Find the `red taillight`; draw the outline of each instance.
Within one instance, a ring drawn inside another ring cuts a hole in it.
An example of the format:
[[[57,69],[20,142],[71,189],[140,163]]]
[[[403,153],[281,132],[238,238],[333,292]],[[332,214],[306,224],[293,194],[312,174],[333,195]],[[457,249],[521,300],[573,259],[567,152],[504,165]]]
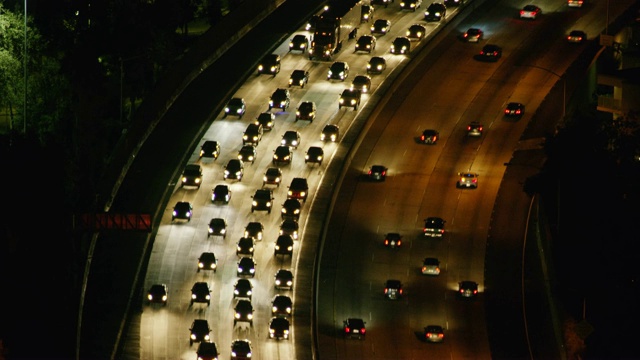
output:
[[[349,327],[345,327],[345,332],[348,333],[350,332],[350,328]]]
[[[397,246],[400,246],[402,242],[400,241],[402,240],[398,240],[397,242]]]
[[[427,228],[423,228],[423,232],[427,232]]]
[[[462,36],[466,38],[467,36],[468,38],[468,34],[466,33]]]
[[[402,294],[403,292],[402,288],[401,290],[400,288],[399,293]]]
[[[388,293],[388,288],[385,288],[384,291],[385,294]]]
[[[570,40],[573,38],[570,36],[568,36],[567,39]]]
[[[389,244],[389,241],[385,239],[384,244],[387,245]]]
[[[372,173],[372,172],[370,169],[368,173],[370,176]]]
[[[526,14],[525,13],[525,11],[521,10],[520,13],[522,15]]]
[[[475,290],[473,292],[474,294],[478,294],[476,293],[479,291]]]
[[[517,109],[515,113],[517,114],[520,114],[521,112],[521,110],[519,109],[518,110]]]
[[[471,130],[471,126],[468,126],[467,129],[469,132]]]
[[[422,267],[422,272],[426,271],[426,267]]]
[[[431,333],[426,333],[426,337],[429,338],[431,335]]]
[[[481,131],[483,130],[483,127],[479,127],[478,130]]]
[[[441,233],[443,234],[445,232],[444,229],[441,229],[440,232]]]
[[[425,136],[423,134],[421,137],[421,141],[424,141],[425,140]]]
[[[477,179],[473,179],[472,182],[475,183],[477,182]]]
[[[460,293],[464,293],[464,289],[460,289],[460,291],[459,289]]]
[[[505,114],[509,114],[510,110],[509,109],[505,109]]]
[[[443,338],[444,336],[444,334],[438,334],[439,339],[440,338]]]
[[[361,334],[364,334],[366,332],[365,328],[361,328]]]
[[[386,171],[383,171],[382,174],[383,176],[386,175]]]

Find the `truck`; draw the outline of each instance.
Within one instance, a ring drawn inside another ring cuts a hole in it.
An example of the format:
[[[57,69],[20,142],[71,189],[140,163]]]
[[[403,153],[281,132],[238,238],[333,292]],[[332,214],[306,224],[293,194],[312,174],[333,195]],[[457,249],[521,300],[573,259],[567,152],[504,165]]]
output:
[[[309,51],[309,59],[318,58],[324,60],[330,60],[332,56],[340,50],[344,42],[356,37],[358,28],[361,22],[362,9],[362,2],[359,0],[333,0],[327,4],[317,20],[311,45]]]

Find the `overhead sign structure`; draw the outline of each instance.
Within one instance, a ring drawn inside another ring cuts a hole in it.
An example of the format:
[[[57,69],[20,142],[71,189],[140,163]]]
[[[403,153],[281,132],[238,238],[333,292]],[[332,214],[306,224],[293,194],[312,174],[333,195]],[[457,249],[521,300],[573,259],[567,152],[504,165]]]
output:
[[[115,230],[118,231],[140,231],[151,232],[152,228],[151,223],[151,214],[130,214],[108,213],[89,213],[74,216],[74,228],[78,228],[89,231]]]

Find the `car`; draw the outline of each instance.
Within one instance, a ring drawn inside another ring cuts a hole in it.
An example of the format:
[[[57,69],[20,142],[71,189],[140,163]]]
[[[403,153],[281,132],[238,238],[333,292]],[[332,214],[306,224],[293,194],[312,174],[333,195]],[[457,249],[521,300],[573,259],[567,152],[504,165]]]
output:
[[[439,131],[438,131],[434,129],[424,129],[420,137],[420,142],[425,144],[429,144],[433,145],[436,144],[439,138]]]
[[[390,47],[390,52],[393,54],[407,54],[410,52],[411,48],[411,43],[409,39],[407,37],[403,36],[399,36],[395,38]]]
[[[477,188],[478,186],[478,174],[474,173],[466,172],[464,173],[458,173],[459,178],[456,184],[457,189],[458,188]]]
[[[426,29],[423,25],[419,24],[414,24],[410,26],[406,32],[406,37],[410,39],[411,40],[415,40],[419,41],[422,40],[426,33]]]
[[[440,263],[438,259],[433,257],[428,257],[423,260],[423,264],[421,268],[421,273],[424,275],[434,275],[436,276],[440,274]]]
[[[317,146],[312,146],[310,147],[309,147],[305,154],[305,163],[316,163],[320,165],[321,165],[324,157],[324,152],[322,148]]]
[[[274,165],[283,163],[287,164],[291,164],[293,154],[290,147],[285,145],[282,145],[277,147],[274,151],[272,162]]]
[[[186,220],[190,223],[193,213],[193,208],[190,202],[181,201],[176,203],[173,209],[172,216],[172,223],[175,219]]]
[[[403,294],[403,286],[401,281],[396,279],[390,279],[386,281],[384,289],[384,294],[385,298],[392,300],[396,300],[401,298]]]
[[[181,187],[188,186],[194,186],[199,188],[202,182],[202,178],[203,174],[201,166],[197,164],[187,164],[182,174],[181,183]]]
[[[258,115],[258,116],[254,122],[254,124],[258,125],[262,125],[263,131],[272,131],[275,125],[275,114],[274,114],[270,112],[263,112]]]
[[[282,180],[282,176],[283,176],[282,172],[279,168],[275,167],[269,167],[265,172],[264,176],[263,177],[263,187],[266,185],[275,185],[279,187]]]
[[[194,342],[206,342],[210,341],[210,336],[211,328],[210,328],[207,320],[203,319],[197,319],[192,322],[190,329],[190,345],[193,345]]]
[[[274,251],[274,256],[281,255],[287,255],[292,256],[293,252],[293,248],[294,242],[293,238],[289,235],[279,235],[275,242]]]
[[[215,274],[216,271],[217,273],[217,264],[218,260],[213,252],[202,252],[198,259],[198,265],[197,272],[200,272],[202,270],[213,270]]]
[[[379,74],[386,69],[386,59],[382,57],[378,56],[373,56],[369,61],[366,66],[367,70],[367,74]]]
[[[362,92],[363,93],[367,93],[370,91],[371,87],[371,77],[368,75],[359,75],[355,76],[351,84],[350,90],[358,90]]]
[[[464,32],[462,36],[463,40],[467,42],[471,42],[476,43],[483,39],[484,31],[478,28],[470,28]]]
[[[369,20],[373,18],[374,7],[371,5],[363,4],[361,7],[361,23],[364,22],[369,22]]]
[[[414,12],[416,11],[416,9],[420,7],[422,3],[422,0],[402,0],[400,3],[400,9],[403,10],[410,10]]]
[[[445,6],[449,7],[450,6],[459,6],[464,5],[465,1],[466,0],[444,0],[444,2]]]
[[[235,179],[241,182],[244,172],[244,167],[243,162],[238,159],[230,159],[224,169],[224,176],[223,174],[225,180],[230,179]]]
[[[278,294],[273,298],[272,303],[272,316],[281,316],[286,317],[292,315],[293,302],[290,297],[286,295]]]
[[[568,3],[568,7],[570,7],[581,8],[583,5],[585,1],[586,0],[568,0],[567,5]]]
[[[291,40],[289,44],[289,52],[294,51],[299,51],[304,54],[307,50],[309,46],[309,39],[306,35],[300,34],[296,34]]]
[[[365,322],[360,318],[349,318],[343,322],[343,330],[345,337],[350,338],[357,338],[362,340],[365,338],[366,334]]]
[[[339,126],[334,124],[328,124],[324,126],[320,136],[320,140],[323,141],[327,141],[336,142],[339,136]]]
[[[537,16],[541,14],[541,9],[537,5],[529,4],[523,7],[519,12],[519,18],[522,19],[529,19],[534,20],[538,17]]]
[[[587,40],[587,35],[584,31],[580,30],[572,30],[567,37],[567,41],[570,43],[578,43],[578,44],[582,43]]]
[[[284,111],[290,106],[290,93],[288,89],[282,88],[277,88],[272,94],[269,103],[269,110],[276,108],[280,109]]]
[[[154,303],[160,303],[166,307],[168,296],[168,289],[166,284],[153,284],[149,289],[147,295],[147,301],[149,304]]]
[[[236,247],[236,255],[241,256],[253,257],[254,253],[255,245],[253,237],[241,237],[239,241],[237,242]]]
[[[320,17],[319,15],[312,15],[310,19],[307,22],[305,26],[305,30],[313,32],[314,29],[315,31],[315,27],[317,23],[317,22]]]
[[[437,217],[427,217],[424,221],[423,231],[423,235],[427,237],[442,237],[445,232],[445,225],[446,221],[444,219]]]
[[[361,97],[362,92],[359,90],[353,89],[344,89],[340,96],[339,101],[339,110],[343,107],[352,107],[355,112],[360,105]]]
[[[206,341],[201,341],[196,352],[197,358],[199,360],[217,360],[220,354],[217,348],[217,346],[214,342]]]
[[[288,319],[283,317],[274,317],[270,320],[269,327],[269,337],[275,339],[289,339],[290,324]]]
[[[256,147],[255,145],[243,145],[241,149],[239,151],[237,156],[239,160],[243,162],[243,163],[247,162],[251,162],[253,164],[257,156],[257,152]]]
[[[496,61],[501,58],[502,54],[502,48],[497,45],[493,44],[488,44],[484,45],[480,53],[480,60]]]
[[[467,126],[467,136],[474,137],[478,137],[482,135],[483,131],[483,126],[480,122],[476,121],[471,121]]]
[[[279,235],[290,235],[294,240],[298,240],[299,235],[298,230],[299,232],[299,226],[298,222],[292,219],[286,219],[281,222],[279,229]]]
[[[281,146],[285,146],[296,149],[300,144],[301,139],[300,134],[298,131],[292,130],[287,130],[283,135],[281,141]]]
[[[361,36],[357,39],[354,52],[363,51],[369,53],[370,53],[375,49],[376,45],[376,38],[372,35],[368,35],[366,34]]]
[[[371,34],[379,35],[381,36],[386,34],[389,32],[391,24],[390,20],[384,19],[376,19],[372,25],[371,26]]]
[[[305,203],[308,196],[308,192],[309,188],[308,182],[306,178],[298,177],[294,177],[291,181],[290,186],[289,184],[287,195],[287,199],[294,199],[301,200]]]
[[[311,122],[315,119],[317,110],[316,105],[314,101],[302,101],[296,111],[295,121],[302,120],[307,120]]]
[[[468,280],[465,280],[458,283],[458,295],[464,298],[470,298],[475,297],[478,293],[478,285],[476,282]]]
[[[367,175],[370,180],[379,181],[385,181],[388,169],[388,168],[382,165],[372,165],[369,170],[367,174]]]
[[[250,123],[252,124],[248,124],[243,134],[242,141],[243,145],[253,145],[257,146],[261,140],[263,135],[264,131],[262,124]]]
[[[248,257],[241,257],[237,264],[237,275],[240,276],[244,276],[255,277],[256,265],[255,261],[252,258]]]
[[[223,202],[226,204],[228,204],[230,200],[232,193],[228,185],[222,184],[218,184],[220,185],[216,185],[212,191],[211,201],[214,203],[217,202]]]
[[[295,199],[288,199],[282,204],[281,217],[283,219],[290,219],[299,220],[302,205],[299,200]]]
[[[304,87],[308,82],[310,74],[309,71],[305,70],[295,69],[291,74],[289,80],[289,87],[294,86],[299,86],[300,88],[304,88]]]
[[[222,238],[226,238],[226,234],[227,224],[226,220],[222,218],[212,218],[209,223],[207,237],[209,237],[213,235],[218,235],[224,237]]]
[[[516,117],[518,117],[524,115],[525,107],[525,105],[521,103],[515,102],[509,102],[505,108],[504,112],[505,116]]]
[[[339,80],[344,81],[348,77],[349,71],[349,66],[347,62],[341,61],[334,61],[328,70],[327,75],[327,80]]]
[[[393,232],[389,233],[386,233],[384,241],[384,246],[387,247],[393,248],[397,248],[401,247],[402,243],[402,237],[399,233]]]
[[[219,142],[210,140],[207,140],[202,144],[199,157],[202,158],[204,157],[217,159],[220,153],[220,147]]]
[[[293,288],[293,274],[290,270],[286,269],[278,269],[275,275],[275,280],[274,284],[276,289],[288,289],[292,290]]]
[[[224,109],[224,113],[223,117],[231,115],[239,117],[241,119],[244,115],[246,111],[246,104],[244,98],[234,97],[229,100],[226,105]]]
[[[369,2],[373,5],[384,5],[386,9],[388,5],[389,4],[394,2],[394,0],[372,0]]]
[[[446,14],[446,7],[443,3],[435,2],[431,4],[425,11],[424,20],[428,22],[435,21],[439,21],[444,18],[445,18]]]
[[[237,298],[245,298],[252,299],[252,291],[253,287],[251,282],[247,279],[238,279],[234,284],[234,296],[233,294],[234,299]]]
[[[270,54],[264,57],[263,57],[258,66],[257,75],[264,74],[269,74],[275,76],[280,71],[281,67],[281,59],[280,55],[274,54]]]
[[[253,325],[253,315],[254,309],[250,300],[242,299],[235,304],[234,310],[234,326],[238,322],[247,322]]]
[[[264,226],[261,222],[257,222],[253,221],[254,222],[249,222],[246,226],[244,232],[244,237],[248,237],[252,238],[257,241],[261,241],[263,238],[264,230]]]
[[[251,211],[252,213],[257,210],[260,211],[266,211],[270,214],[272,207],[274,198],[272,189],[257,189],[252,197],[253,199],[251,207]]]
[[[247,339],[236,339],[232,341],[231,348],[231,360],[248,360],[252,359],[252,349],[251,342]]]
[[[193,303],[207,303],[208,307],[210,305],[211,297],[211,291],[209,286],[207,282],[195,282],[191,289],[191,296],[190,305],[193,305]]]
[[[425,341],[433,343],[439,343],[444,341],[444,331],[442,327],[443,326],[435,325],[429,325],[424,328]]]

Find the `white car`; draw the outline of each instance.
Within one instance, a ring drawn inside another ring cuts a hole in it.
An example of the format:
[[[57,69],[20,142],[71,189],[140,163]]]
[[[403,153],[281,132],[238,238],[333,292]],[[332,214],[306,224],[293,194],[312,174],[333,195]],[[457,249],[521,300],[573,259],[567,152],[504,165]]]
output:
[[[541,14],[541,10],[538,6],[530,4],[525,6],[524,6],[522,10],[520,11],[519,16],[522,19],[528,19],[535,20],[537,16]]]
[[[474,188],[474,189],[478,187],[478,174],[474,173],[458,173],[459,177],[458,182],[457,180],[456,187],[459,188]]]

